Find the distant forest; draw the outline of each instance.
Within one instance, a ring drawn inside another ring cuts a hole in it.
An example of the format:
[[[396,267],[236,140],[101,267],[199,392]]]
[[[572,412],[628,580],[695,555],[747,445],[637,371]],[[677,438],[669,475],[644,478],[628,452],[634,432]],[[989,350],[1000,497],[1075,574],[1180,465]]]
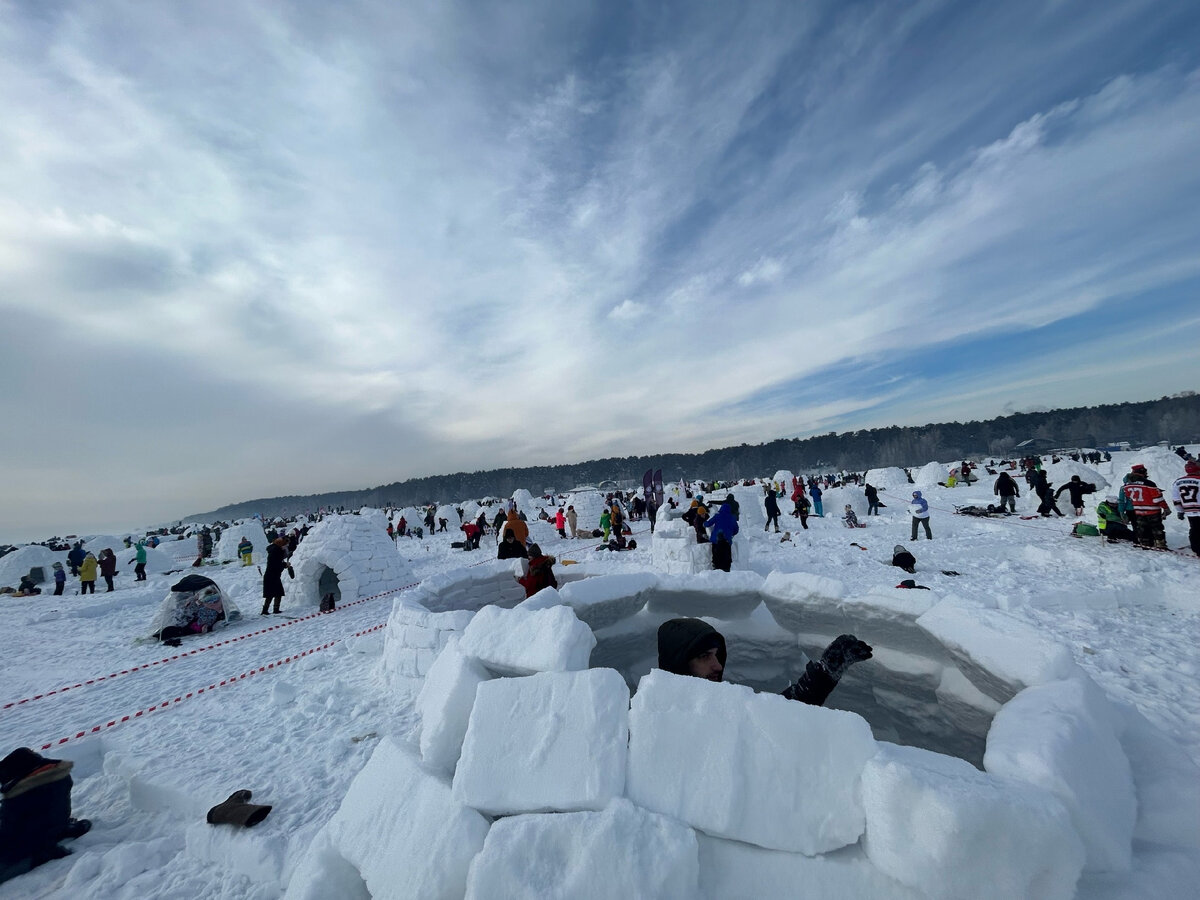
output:
[[[1013,414],[984,421],[956,422],[903,427],[898,426],[726,447],[702,452],[604,458],[566,465],[500,469],[414,478],[369,489],[260,499],[225,506],[213,511],[186,517],[184,521],[230,520],[260,514],[267,517],[312,513],[321,508],[407,506],[488,497],[507,497],[521,487],[539,496],[547,487],[560,491],[610,480],[626,486],[639,485],[646,468],[662,469],[665,480],[731,480],[767,476],[783,468],[799,473],[865,470],[885,466],[916,466],[932,460],[949,461],[964,457],[1007,457],[1021,441],[1034,440],[1040,449],[1103,448],[1123,441],[1135,446],[1162,442],[1200,443],[1200,395],[1190,391],[1152,401]]]

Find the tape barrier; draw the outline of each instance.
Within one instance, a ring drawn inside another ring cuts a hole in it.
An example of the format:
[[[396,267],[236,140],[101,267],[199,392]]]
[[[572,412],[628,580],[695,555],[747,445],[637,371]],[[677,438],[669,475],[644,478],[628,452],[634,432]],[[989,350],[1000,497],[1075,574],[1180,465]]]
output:
[[[145,670],[214,649],[285,628],[386,596],[410,589],[418,585],[417,582],[362,598],[334,609],[328,613],[317,612],[198,648],[108,674],[94,677],[83,681],[6,703],[0,706],[1,711],[24,705],[76,689],[111,680],[126,675]]]
[[[141,718],[151,713],[174,707],[188,699],[214,691],[221,687],[239,682],[316,653],[340,643],[349,638],[339,638],[321,645],[210,684],[205,687],[176,696],[132,713],[111,719],[106,722],[41,745],[40,750],[49,750],[74,740],[78,740],[116,727],[121,724]],[[387,623],[383,622],[348,636],[353,638],[374,632],[386,627]]]

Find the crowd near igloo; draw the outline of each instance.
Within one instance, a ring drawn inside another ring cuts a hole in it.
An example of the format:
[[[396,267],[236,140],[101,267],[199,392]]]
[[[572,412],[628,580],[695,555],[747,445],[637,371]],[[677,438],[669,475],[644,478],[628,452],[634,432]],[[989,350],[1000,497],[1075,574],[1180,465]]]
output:
[[[281,618],[257,616],[266,561],[255,549],[253,565],[215,559],[198,570],[218,583],[242,618],[222,624],[219,645],[250,646],[259,632],[279,636],[276,662],[250,670],[261,677],[290,666],[244,710],[224,702],[203,727],[234,752],[237,784],[187,754],[197,737],[167,718],[149,746],[117,728],[82,755],[82,768],[127,781],[135,809],[193,817],[243,785],[275,810],[253,830],[190,824],[182,857],[225,868],[254,897],[772,897],[826,895],[889,898],[1106,898],[1187,881],[1200,859],[1200,771],[1189,756],[1131,706],[1102,688],[1055,632],[1016,612],[1037,590],[1025,567],[1101,565],[1130,585],[1146,585],[1157,557],[1072,538],[1064,527],[1053,550],[1016,530],[1022,520],[948,518],[960,498],[978,504],[992,487],[947,488],[952,465],[939,463],[928,488],[938,541],[918,543],[916,578],[933,589],[902,588],[887,555],[909,526],[908,499],[922,470],[873,470],[887,505],[865,532],[845,530],[837,516],[846,504],[867,514],[861,483],[827,484],[825,518],[812,518],[810,532],[785,513],[781,534],[766,521],[764,490],[788,494],[790,470],[751,484],[675,486],[680,505],[628,524],[635,551],[596,538],[572,539],[538,516],[596,492],[513,500],[543,552],[554,555],[555,585],[530,593],[526,558],[498,559],[494,543],[472,549],[457,525],[510,510],[507,499],[432,507],[454,516],[446,533],[396,536],[397,508],[267,524],[285,545],[293,539]],[[721,681],[674,674],[660,664],[659,628],[680,618],[700,619],[722,635],[727,656]],[[848,668],[823,706],[781,696],[842,634],[869,640],[872,656]],[[714,570],[712,548],[683,517],[691,493],[718,507],[729,496],[741,508],[728,571]],[[115,847],[98,859],[81,857],[64,881],[105,897],[121,872]],[[157,550],[177,567],[151,579],[160,589],[175,583],[204,534],[199,528]],[[258,764],[276,743],[319,771],[266,774]],[[1060,463],[1057,478],[1109,483],[1121,472]],[[223,529],[213,556],[246,530],[243,521]],[[1173,478],[1171,459],[1143,455]],[[336,599],[334,615],[317,614],[326,594]],[[31,550],[16,562],[55,560]],[[314,621],[324,637],[301,637]],[[949,561],[972,547],[980,558]]]

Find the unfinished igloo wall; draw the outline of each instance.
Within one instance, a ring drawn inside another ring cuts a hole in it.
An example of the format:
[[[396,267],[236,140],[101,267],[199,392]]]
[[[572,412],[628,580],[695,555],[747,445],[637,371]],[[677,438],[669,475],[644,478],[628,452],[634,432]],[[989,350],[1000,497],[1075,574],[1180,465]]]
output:
[[[328,516],[310,530],[306,538],[300,542],[290,561],[297,576],[293,582],[284,577],[286,594],[284,605],[288,608],[318,607],[323,591],[334,593],[339,605],[410,585],[416,581],[410,568],[386,533],[387,519],[382,512],[372,510],[363,514]]]
[[[412,615],[435,616],[452,631],[431,659],[417,705],[421,720],[419,740],[408,748],[385,741],[355,782],[316,854],[309,854],[287,895],[321,883],[322,867],[352,864],[372,890],[388,890],[388,872],[404,872],[417,891],[468,896],[792,896],[796,890],[869,898],[1071,898],[1082,873],[1130,870],[1134,834],[1195,857],[1192,798],[1163,795],[1156,789],[1158,766],[1196,768],[1133,712],[1113,706],[1061,649],[1003,615],[949,598],[886,603],[883,597],[847,598],[836,581],[802,576],[709,573],[675,578],[641,573],[598,576],[546,591],[511,609],[433,613],[411,610],[389,628],[412,629]],[[811,707],[747,687],[648,671],[631,685],[607,667],[647,655],[659,622],[675,614],[710,614],[729,641],[731,679],[744,656],[770,681],[780,653],[851,625],[873,640],[878,658],[858,666],[863,680],[838,686],[896,714],[951,695],[982,718],[971,727],[987,734],[983,770],[943,754],[882,741],[862,717],[836,709]],[[411,800],[402,805],[373,802],[399,792]]]

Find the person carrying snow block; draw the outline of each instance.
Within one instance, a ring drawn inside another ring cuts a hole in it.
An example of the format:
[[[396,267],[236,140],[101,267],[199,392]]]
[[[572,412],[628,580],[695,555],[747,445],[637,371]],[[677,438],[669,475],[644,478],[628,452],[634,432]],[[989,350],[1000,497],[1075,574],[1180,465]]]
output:
[[[1055,500],[1064,491],[1068,491],[1075,516],[1083,516],[1083,495],[1095,492],[1096,488],[1094,484],[1082,482],[1080,475],[1073,475],[1069,481],[1058,489],[1055,494]]]
[[[1200,557],[1200,462],[1190,459],[1185,462],[1185,474],[1174,481],[1172,488],[1172,499],[1177,511],[1178,519],[1189,521],[1189,543],[1193,552]]]
[[[922,524],[928,540],[933,540],[929,520],[930,516],[928,502],[922,497],[922,492],[918,490],[912,493],[912,501],[909,506],[912,518],[911,541],[918,541],[918,527]]]
[[[238,554],[242,561],[243,567],[252,565],[253,545],[246,536],[242,536],[237,547]]]
[[[676,618],[664,621],[658,630],[658,668],[673,674],[698,677],[721,683],[727,658],[726,644],[723,635],[699,618]],[[801,678],[782,692],[783,697],[812,705],[822,706],[850,665],[872,658],[872,647],[852,635],[845,634],[836,638],[825,650],[820,661],[809,661]]]
[[[1153,481],[1149,479],[1145,465],[1137,464],[1132,467],[1120,491],[1118,508],[1121,513],[1128,516],[1132,524],[1135,542],[1140,545],[1167,550],[1163,521],[1164,517],[1170,515],[1170,509],[1161,491]]]
[[[23,746],[0,760],[0,882],[6,881],[44,863],[67,856],[71,852],[60,845],[59,841],[83,836],[92,826],[88,820],[71,818],[72,761],[45,758]]]

